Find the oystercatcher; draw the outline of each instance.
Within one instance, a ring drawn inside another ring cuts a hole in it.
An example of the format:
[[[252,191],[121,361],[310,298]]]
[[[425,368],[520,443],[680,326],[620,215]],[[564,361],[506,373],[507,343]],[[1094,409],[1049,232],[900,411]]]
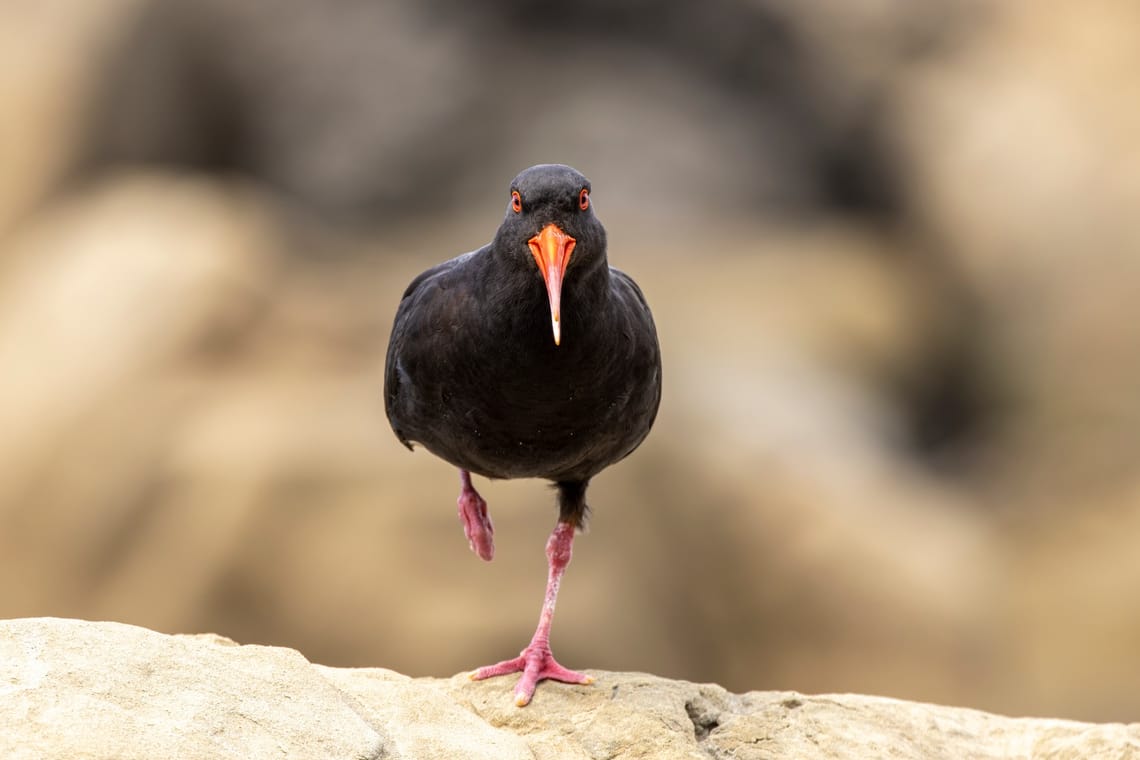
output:
[[[398,306],[387,355],[385,381],[386,412],[395,434],[409,450],[416,442],[460,470],[459,516],[473,552],[489,562],[494,554],[493,527],[485,502],[472,484],[471,473],[490,478],[542,478],[553,482],[558,494],[559,518],[545,548],[550,570],[538,628],[521,656],[473,671],[473,680],[522,671],[514,696],[519,707],[529,704],[538,682],[546,678],[585,685],[592,678],[559,665],[550,651],[549,634],[560,581],[570,560],[574,535],[587,518],[586,489],[591,477],[630,454],[646,437],[657,414],[661,393],[661,359],[653,318],[641,290],[629,276],[608,266],[605,230],[594,213],[590,181],[570,166],[551,164],[527,168],[511,182],[505,216],[491,243],[427,270],[412,281]]]

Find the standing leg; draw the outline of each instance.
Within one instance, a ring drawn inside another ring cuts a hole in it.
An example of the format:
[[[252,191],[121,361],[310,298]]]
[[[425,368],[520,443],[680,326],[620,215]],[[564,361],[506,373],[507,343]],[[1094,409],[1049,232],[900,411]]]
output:
[[[469,472],[465,470],[459,470],[462,487],[457,502],[458,514],[464,526],[464,531],[472,551],[485,561],[491,561],[494,554],[493,525],[484,499],[474,490]]]
[[[549,569],[546,592],[538,626],[530,643],[521,653],[519,657],[475,670],[470,677],[475,680],[522,671],[522,675],[515,690],[516,704],[520,707],[530,703],[539,680],[551,679],[569,683],[587,684],[593,681],[591,677],[579,672],[568,670],[555,661],[549,645],[550,630],[561,579],[571,558],[576,523],[560,519],[549,539],[546,547]]]

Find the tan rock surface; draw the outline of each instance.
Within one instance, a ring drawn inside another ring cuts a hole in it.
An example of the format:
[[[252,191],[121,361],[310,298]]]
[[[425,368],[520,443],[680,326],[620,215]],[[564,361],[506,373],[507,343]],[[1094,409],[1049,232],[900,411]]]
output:
[[[297,651],[278,647],[242,646],[218,636],[170,636],[126,624],[34,617],[0,622],[0,753],[7,758],[406,758],[583,758],[872,758],[1048,758],[1052,760],[1132,757],[1140,752],[1140,724],[1090,724],[1044,719],[1013,719],[972,710],[858,695],[809,696],[791,692],[728,693],[724,688],[633,673],[593,671],[598,681],[591,688],[544,684],[529,708],[518,709],[509,697],[509,680],[469,681],[462,673],[449,679],[411,678],[385,669],[344,669],[310,665]]]
[[[379,757],[383,744],[381,737],[346,699],[296,651],[274,647],[240,646],[219,637],[168,636],[125,624],[44,618],[7,621],[0,626],[0,660],[4,674],[0,681],[0,755],[9,758],[156,758]]]

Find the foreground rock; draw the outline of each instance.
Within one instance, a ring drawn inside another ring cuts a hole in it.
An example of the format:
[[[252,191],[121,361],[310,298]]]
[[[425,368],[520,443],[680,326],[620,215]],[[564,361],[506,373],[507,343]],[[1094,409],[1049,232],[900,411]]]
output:
[[[1129,757],[1140,752],[1140,724],[1090,724],[1044,719],[1013,719],[970,710],[855,695],[808,696],[790,692],[730,693],[721,688],[633,673],[593,672],[598,681],[590,688],[545,684],[527,709],[513,707],[508,679],[472,683],[461,674],[449,679],[411,678],[383,669],[342,669],[311,665],[299,652],[285,648],[239,645],[217,636],[170,636],[123,624],[37,618],[0,621],[0,756],[7,758],[261,758],[696,758],[1047,758],[1051,760]]]

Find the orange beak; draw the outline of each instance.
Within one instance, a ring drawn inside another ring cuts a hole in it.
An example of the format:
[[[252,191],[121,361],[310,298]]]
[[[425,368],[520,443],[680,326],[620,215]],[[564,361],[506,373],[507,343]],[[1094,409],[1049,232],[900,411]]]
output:
[[[550,307],[553,333],[555,345],[560,345],[560,300],[563,277],[571,254],[576,244],[575,239],[567,234],[554,223],[549,223],[535,236],[528,240],[528,245],[537,263],[546,284]]]

